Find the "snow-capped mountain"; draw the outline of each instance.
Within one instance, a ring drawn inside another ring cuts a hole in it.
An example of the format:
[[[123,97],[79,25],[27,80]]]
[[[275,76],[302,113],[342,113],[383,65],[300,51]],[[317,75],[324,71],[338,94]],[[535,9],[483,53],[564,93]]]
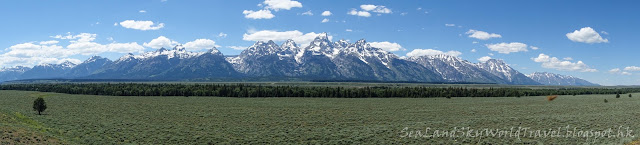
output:
[[[504,61],[495,59],[489,59],[489,60],[475,64],[480,68],[483,69],[488,72],[502,79],[507,82],[507,84],[529,85],[537,85],[541,84],[523,74],[519,72],[512,68],[507,64]]]
[[[77,65],[69,61],[65,61],[65,62],[58,64],[42,64],[34,66],[33,68],[29,70],[24,72],[20,77],[20,79],[32,79],[51,78],[65,78],[69,76],[65,75],[74,67]]]
[[[526,76],[544,85],[549,85],[568,86],[600,86],[597,84],[595,84],[585,80],[576,77],[570,76],[551,73],[545,72],[535,72],[531,74],[529,74]]]
[[[475,64],[457,57],[443,54],[438,54],[440,55],[411,57],[407,58],[407,60],[415,62],[425,67],[439,75],[440,77],[449,82],[489,83],[505,84],[509,83],[508,82],[496,76],[485,70],[480,68]]]
[[[46,64],[38,65],[32,68],[8,68],[0,69],[0,81],[23,79],[58,78],[109,79],[177,80],[222,80],[229,79],[252,80],[320,80],[396,81],[470,83],[485,83],[531,85],[547,84],[552,85],[587,85],[576,78],[571,84],[571,77],[565,76],[532,74],[530,78],[512,68],[501,60],[492,59],[482,63],[472,63],[455,56],[441,55],[401,58],[394,54],[379,48],[372,47],[366,40],[362,39],[352,43],[345,40],[331,41],[326,33],[321,33],[307,46],[302,48],[292,40],[287,40],[280,45],[272,41],[259,41],[236,56],[225,56],[215,48],[199,52],[190,52],[180,44],[171,49],[162,48],[157,50],[138,54],[127,54],[114,61],[98,56],[92,57],[78,65],[68,62],[57,64]]]
[[[228,57],[227,59],[234,67],[239,72],[254,76],[264,77],[283,76],[295,76],[296,68],[297,64],[295,58],[296,53],[299,49],[293,40],[288,40],[280,46],[272,41],[265,42],[259,41],[245,50],[239,55],[235,57]]]
[[[14,80],[19,79],[22,74],[27,71],[31,69],[32,68],[20,66],[16,66],[16,67],[5,68],[1,68],[0,71],[0,82],[10,80]]]
[[[109,60],[109,59],[98,56],[94,56],[79,64],[77,65],[70,70],[67,74],[67,76],[72,77],[79,77],[91,75],[94,72],[104,67],[113,63],[113,61]]]
[[[117,79],[146,79],[169,80],[175,80],[199,78],[220,77],[225,77],[236,76],[237,72],[233,68],[230,63],[226,61],[223,55],[215,47],[205,52],[192,52],[186,51],[182,45],[178,45],[170,50],[162,48],[152,52],[149,52],[138,55],[129,54],[122,57],[113,63],[95,72],[91,75],[83,78]]]

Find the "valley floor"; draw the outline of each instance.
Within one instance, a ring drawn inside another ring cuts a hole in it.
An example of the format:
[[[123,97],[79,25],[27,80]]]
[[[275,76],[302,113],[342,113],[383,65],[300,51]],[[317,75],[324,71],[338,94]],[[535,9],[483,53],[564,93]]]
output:
[[[625,94],[619,99],[612,95],[592,95],[560,96],[553,101],[547,101],[545,96],[533,97],[461,98],[321,98],[231,98],[209,97],[133,97],[78,95],[21,91],[2,91],[0,93],[0,144],[31,144],[35,143],[54,144],[205,144],[279,144],[287,143],[302,144],[462,144],[517,144],[525,143],[566,144],[622,144],[631,142],[640,138],[640,111],[636,109],[640,104],[640,93],[634,94],[632,99]],[[448,137],[443,134],[439,137],[433,136],[435,131],[449,131],[464,128],[480,131],[486,129],[509,130],[513,127],[528,128],[528,131],[542,131],[555,130],[559,132],[545,137],[521,133],[520,137],[510,136],[464,136]],[[572,131],[602,131],[611,128],[616,136],[600,137],[567,136],[567,128]],[[31,110],[33,100],[38,97],[44,97],[49,108],[40,116]],[[620,136],[617,131],[626,131],[627,126],[633,136]]]

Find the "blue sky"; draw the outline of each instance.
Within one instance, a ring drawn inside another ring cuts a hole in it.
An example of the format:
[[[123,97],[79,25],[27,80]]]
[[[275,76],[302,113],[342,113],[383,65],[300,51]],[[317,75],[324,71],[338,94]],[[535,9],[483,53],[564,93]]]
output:
[[[640,11],[636,9],[640,2],[634,1],[496,1],[457,0],[439,1],[387,1],[365,0],[331,1],[250,0],[234,1],[189,1],[167,0],[133,1],[124,0],[118,1],[6,1],[0,2],[0,17],[3,21],[0,25],[0,67],[10,67],[18,65],[32,66],[41,63],[57,63],[67,60],[78,62],[95,55],[116,59],[127,53],[137,53],[154,50],[160,47],[181,44],[191,46],[193,51],[205,51],[208,47],[217,46],[220,51],[227,55],[240,54],[240,48],[251,46],[256,40],[272,39],[293,39],[301,45],[319,32],[327,32],[334,41],[341,39],[355,41],[363,38],[400,56],[430,55],[440,53],[455,55],[472,62],[478,62],[481,57],[503,59],[514,68],[526,74],[538,71],[571,75],[604,85],[640,85],[640,64],[637,58],[640,51],[637,46],[640,22]],[[330,11],[332,15],[321,15],[325,11]]]

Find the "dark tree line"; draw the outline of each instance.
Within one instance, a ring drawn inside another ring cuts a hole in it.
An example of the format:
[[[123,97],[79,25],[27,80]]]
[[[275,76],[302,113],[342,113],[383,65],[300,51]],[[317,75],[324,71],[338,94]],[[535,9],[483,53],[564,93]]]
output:
[[[548,89],[515,88],[475,88],[453,87],[342,87],[294,86],[267,86],[240,84],[152,84],[130,83],[119,83],[115,84],[105,83],[78,84],[74,83],[67,84],[18,84],[0,85],[0,90],[18,90],[31,91],[52,92],[74,94],[125,96],[208,96],[231,97],[321,97],[344,98],[361,98],[394,97],[423,98],[432,97],[512,97],[531,96],[564,95],[601,94],[624,94],[634,92],[640,92],[640,88],[570,88]]]

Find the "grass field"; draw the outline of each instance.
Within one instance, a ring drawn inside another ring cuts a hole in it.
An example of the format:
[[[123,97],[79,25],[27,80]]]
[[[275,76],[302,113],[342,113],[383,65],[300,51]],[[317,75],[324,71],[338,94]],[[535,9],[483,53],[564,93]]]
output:
[[[75,144],[221,144],[281,144],[286,143],[303,144],[405,144],[409,143],[432,144],[507,144],[520,143],[535,144],[541,143],[568,144],[624,144],[638,139],[640,127],[640,94],[636,94],[630,99],[625,93],[620,99],[612,95],[594,95],[560,96],[555,101],[547,101],[545,96],[534,97],[462,98],[356,98],[352,99],[340,98],[231,98],[209,97],[127,97],[80,95],[18,91],[0,91],[0,144],[26,143]],[[452,130],[456,127],[469,127],[473,129],[509,129],[513,127],[528,127],[532,130],[548,130],[568,126],[582,130],[604,130],[612,127],[615,132],[621,126],[631,128],[634,137],[591,138],[573,137],[479,137],[416,137],[416,131],[424,131],[427,127],[432,132],[436,130]],[[31,108],[33,100],[38,97],[44,97],[48,105],[45,115],[38,116]],[[412,137],[407,137],[407,132],[412,132]]]

